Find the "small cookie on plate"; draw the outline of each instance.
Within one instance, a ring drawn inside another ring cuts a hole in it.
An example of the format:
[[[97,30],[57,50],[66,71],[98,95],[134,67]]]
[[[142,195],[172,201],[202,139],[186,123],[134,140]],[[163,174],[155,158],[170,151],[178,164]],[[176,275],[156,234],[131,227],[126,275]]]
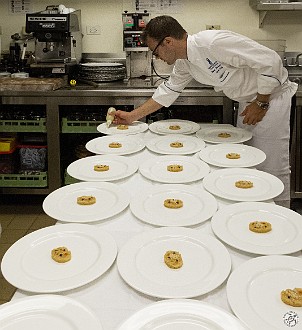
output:
[[[171,130],[179,130],[181,127],[178,125],[170,125],[169,128]]]
[[[93,196],[81,196],[77,198],[77,203],[80,205],[91,205],[95,203],[96,203],[96,198]]]
[[[239,159],[241,157],[240,154],[236,153],[227,153],[226,156],[226,158],[231,159]]]
[[[117,142],[111,142],[109,145],[110,148],[121,148],[122,146],[122,144]]]
[[[128,125],[120,124],[118,126],[117,124],[117,129],[121,130],[125,130],[129,128]]]
[[[169,165],[167,166],[167,170],[171,172],[178,172],[183,171],[183,166],[181,165],[175,164],[173,165]]]
[[[181,142],[174,142],[170,143],[170,146],[174,148],[179,148],[183,147],[183,143]]]
[[[302,307],[302,288],[294,288],[293,290],[291,289],[282,290],[281,293],[281,299],[285,304],[296,307]]]
[[[235,182],[235,186],[238,188],[246,189],[254,187],[253,186],[253,182],[246,180],[240,180]]]
[[[172,208],[174,209],[183,207],[183,201],[178,199],[166,199],[164,202],[164,206],[168,208]]]
[[[228,138],[231,137],[231,134],[230,134],[226,132],[222,132],[218,134],[218,137],[224,138]]]
[[[65,247],[57,247],[51,251],[51,256],[53,260],[59,263],[63,263],[67,262],[71,260],[71,251],[70,251]]]
[[[94,165],[94,171],[100,171],[98,172],[107,171],[109,170],[109,165]]]
[[[266,233],[272,230],[272,227],[270,223],[269,222],[261,221],[263,222],[258,221],[254,221],[254,222],[249,223],[249,230],[254,232],[257,233]]]
[[[183,266],[183,262],[181,254],[177,251],[175,251],[169,250],[171,251],[167,251],[164,256],[164,261],[166,265],[170,268],[174,269],[178,269],[182,267]]]

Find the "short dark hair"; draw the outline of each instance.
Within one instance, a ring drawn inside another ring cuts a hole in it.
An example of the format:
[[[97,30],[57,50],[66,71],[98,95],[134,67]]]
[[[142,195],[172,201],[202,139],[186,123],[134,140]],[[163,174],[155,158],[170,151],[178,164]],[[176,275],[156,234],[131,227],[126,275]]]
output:
[[[168,36],[170,36],[176,39],[182,39],[186,33],[184,29],[177,20],[170,16],[164,15],[162,16],[158,16],[150,20],[147,24],[143,32],[143,39],[145,43],[148,37],[149,37],[158,41],[163,39]]]

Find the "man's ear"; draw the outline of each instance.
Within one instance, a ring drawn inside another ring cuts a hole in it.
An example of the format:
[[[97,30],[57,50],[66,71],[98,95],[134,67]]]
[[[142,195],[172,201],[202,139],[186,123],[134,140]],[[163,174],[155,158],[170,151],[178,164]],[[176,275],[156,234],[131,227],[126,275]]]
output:
[[[174,39],[171,37],[169,36],[165,38],[165,41],[166,45],[173,45],[173,43]]]

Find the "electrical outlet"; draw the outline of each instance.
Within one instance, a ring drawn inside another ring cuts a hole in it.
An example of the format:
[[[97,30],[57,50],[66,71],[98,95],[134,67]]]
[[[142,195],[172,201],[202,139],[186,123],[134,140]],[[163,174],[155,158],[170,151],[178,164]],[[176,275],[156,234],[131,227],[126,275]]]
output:
[[[209,30],[220,30],[221,28],[221,26],[219,25],[206,25],[206,29]]]
[[[86,27],[86,31],[87,35],[100,35],[101,33],[101,27],[99,25],[95,25],[93,26],[88,26]]]

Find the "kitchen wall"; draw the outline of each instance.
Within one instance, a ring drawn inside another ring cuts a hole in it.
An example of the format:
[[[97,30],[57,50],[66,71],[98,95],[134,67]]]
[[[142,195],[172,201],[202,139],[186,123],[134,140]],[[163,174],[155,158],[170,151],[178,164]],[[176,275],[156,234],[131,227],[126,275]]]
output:
[[[302,11],[290,11],[268,12],[264,22],[263,28],[259,28],[259,14],[249,6],[249,0],[181,0],[184,5],[180,13],[168,13],[180,21],[190,35],[191,34],[205,29],[207,24],[211,24],[220,25],[222,29],[229,29],[243,34],[258,40],[266,40],[285,39],[287,47],[286,51],[302,51]],[[116,53],[122,52],[122,28],[121,15],[124,10],[135,11],[134,0],[66,0],[61,2],[67,7],[71,7],[77,9],[81,9],[82,18],[83,44],[83,52],[90,53],[99,53],[103,52]],[[9,50],[10,36],[17,32],[21,33],[23,25],[25,27],[25,15],[21,14],[9,14],[9,0],[2,0],[0,4],[0,24],[2,32],[2,51]],[[31,0],[33,12],[44,10],[47,5],[54,4],[54,1],[44,0]],[[87,35],[86,30],[86,26],[100,25],[100,35]],[[33,49],[33,45],[30,45],[29,49]],[[159,14],[150,13],[154,16]]]

